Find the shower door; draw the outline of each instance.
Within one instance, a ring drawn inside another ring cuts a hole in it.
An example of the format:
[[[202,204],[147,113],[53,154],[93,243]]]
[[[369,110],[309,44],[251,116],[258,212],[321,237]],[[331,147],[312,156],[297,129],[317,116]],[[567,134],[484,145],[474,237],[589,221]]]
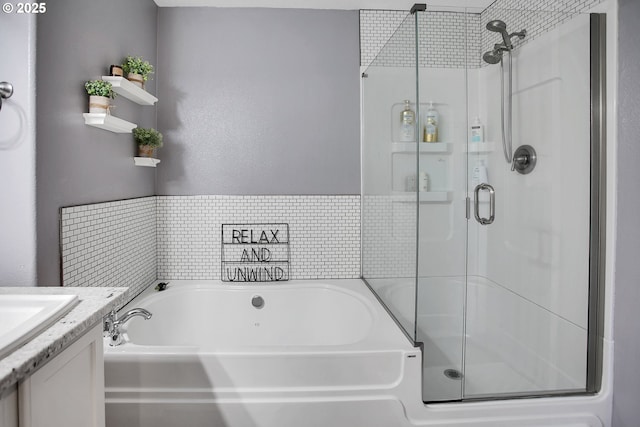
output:
[[[564,11],[518,11],[489,8],[479,13],[468,11],[425,11],[418,17],[418,76],[420,106],[432,102],[439,114],[438,143],[420,142],[419,174],[428,175],[430,188],[418,201],[418,260],[416,325],[417,340],[424,343],[423,401],[432,402],[548,395],[593,391],[587,381],[589,338],[590,276],[594,261],[592,200],[599,190],[593,179],[591,60],[591,17]],[[507,52],[503,56],[504,65],[482,61],[482,53],[501,43],[501,35],[487,29],[487,22],[502,19],[513,38],[512,139],[516,168],[504,157],[501,88],[508,81]],[[471,141],[470,125],[478,116],[485,129],[482,141]],[[538,28],[555,21],[564,22],[544,31]],[[534,147],[532,152],[515,151],[522,146]],[[521,41],[512,34],[522,32],[528,35]]]

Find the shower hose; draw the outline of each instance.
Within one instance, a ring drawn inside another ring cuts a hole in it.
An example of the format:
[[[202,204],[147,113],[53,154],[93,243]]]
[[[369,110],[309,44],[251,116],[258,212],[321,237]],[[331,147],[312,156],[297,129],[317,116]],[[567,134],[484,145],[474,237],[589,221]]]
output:
[[[507,71],[508,75],[508,90],[507,97],[505,97],[505,83],[504,62],[502,57],[500,61],[501,69],[501,101],[502,142],[504,155],[508,164],[511,164],[512,160],[512,58],[511,51],[507,49],[508,57],[508,67]],[[508,98],[508,108],[505,108],[505,103],[506,98]],[[507,114],[505,118],[505,109]]]

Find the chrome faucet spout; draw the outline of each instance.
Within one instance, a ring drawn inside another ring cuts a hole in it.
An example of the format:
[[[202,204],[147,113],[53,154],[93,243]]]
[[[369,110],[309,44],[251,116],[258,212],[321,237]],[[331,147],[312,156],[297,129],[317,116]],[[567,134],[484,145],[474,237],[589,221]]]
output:
[[[104,322],[104,336],[110,338],[109,345],[112,346],[117,346],[121,344],[123,340],[121,330],[120,332],[120,327],[129,320],[134,317],[143,317],[146,321],[152,317],[152,313],[142,308],[134,308],[124,313],[119,319],[115,310],[105,317]]]
[[[137,316],[144,317],[145,320],[151,319],[152,315],[150,312],[145,309],[141,308],[133,308],[125,313],[115,321],[116,326],[121,325],[125,323],[130,319]]]

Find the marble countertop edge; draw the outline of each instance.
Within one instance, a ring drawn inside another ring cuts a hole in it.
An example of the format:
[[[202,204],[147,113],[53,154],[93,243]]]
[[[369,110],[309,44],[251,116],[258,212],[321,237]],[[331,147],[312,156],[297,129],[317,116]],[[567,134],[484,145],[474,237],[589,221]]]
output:
[[[53,324],[22,346],[0,360],[0,398],[22,380],[32,374],[38,369],[65,349],[96,324],[111,310],[120,306],[127,302],[129,288],[106,287],[0,287],[0,294],[68,294],[78,295],[79,302],[66,314]]]

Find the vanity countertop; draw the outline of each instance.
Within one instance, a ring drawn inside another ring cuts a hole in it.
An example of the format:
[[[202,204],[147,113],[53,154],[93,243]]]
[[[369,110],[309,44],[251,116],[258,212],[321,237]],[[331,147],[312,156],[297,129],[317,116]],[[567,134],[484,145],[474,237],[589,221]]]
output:
[[[129,288],[100,287],[0,287],[0,294],[22,295],[27,294],[39,294],[46,295],[61,294],[65,295],[72,294],[78,296],[79,302],[65,315],[24,345],[0,360],[0,398],[11,388],[20,381],[30,375],[47,362],[58,354],[96,324],[113,308],[123,305],[126,301]]]

